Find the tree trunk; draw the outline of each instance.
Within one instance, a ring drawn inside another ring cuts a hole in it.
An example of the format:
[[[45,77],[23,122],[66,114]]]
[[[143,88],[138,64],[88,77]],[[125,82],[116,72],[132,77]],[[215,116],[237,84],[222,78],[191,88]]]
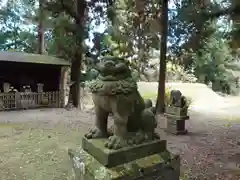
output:
[[[38,20],[39,18],[38,31],[38,37],[39,43],[38,52],[39,54],[43,54],[44,52],[44,34],[43,19],[43,0],[39,0],[39,15]]]
[[[72,61],[71,72],[71,81],[74,82],[70,87],[70,91],[69,100],[68,102],[72,102],[72,103],[74,107],[78,108],[82,107],[80,105],[80,82],[81,70],[80,72],[81,66],[81,59],[74,58],[76,59]]]
[[[230,43],[231,47],[235,50],[237,50],[240,46],[240,39],[239,35],[240,29],[240,15],[236,13],[232,13],[231,12],[230,17],[232,21],[232,35]],[[232,8],[236,7],[240,5],[240,2],[236,0],[231,0],[231,6]]]
[[[160,61],[159,66],[160,64],[159,71],[158,92],[157,96],[156,111],[158,113],[164,113],[165,101],[165,88],[166,70],[166,62],[167,44],[168,26],[168,0],[164,0],[162,1],[161,24],[162,28],[161,37],[160,57]]]
[[[77,14],[77,18],[75,18],[75,23],[77,28],[76,37],[76,44],[78,48],[76,48],[75,56],[72,62],[71,71],[71,79],[74,83],[70,88],[70,95],[72,95],[68,97],[72,97],[72,102],[74,107],[79,108],[81,108],[80,100],[81,96],[80,89],[81,71],[82,57],[82,45],[84,29],[84,25],[83,24],[86,6],[86,4],[85,0],[77,0],[77,6],[76,4],[77,11],[76,9]]]

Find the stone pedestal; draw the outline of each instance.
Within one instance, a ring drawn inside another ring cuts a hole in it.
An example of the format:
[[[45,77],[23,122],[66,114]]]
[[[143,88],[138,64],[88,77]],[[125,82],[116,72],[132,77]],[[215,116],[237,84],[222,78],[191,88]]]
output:
[[[4,93],[8,93],[10,90],[10,83],[5,83],[7,82],[3,83],[3,91]]]
[[[178,135],[183,135],[188,133],[188,132],[185,127],[185,121],[189,119],[189,115],[188,117],[187,114],[186,110],[181,108],[175,107],[167,107],[164,115],[166,116],[167,120],[167,127],[166,131],[173,134]]]
[[[39,93],[43,93],[43,88],[44,84],[40,83],[38,83],[37,86],[37,92]]]
[[[69,89],[70,91],[68,83],[71,81],[70,78],[70,70],[72,70],[68,67],[62,67],[61,70],[60,81],[59,85],[60,99],[60,107],[65,107],[67,105],[68,101]]]
[[[107,139],[89,139],[83,138],[82,143],[82,148],[91,155],[103,165],[110,168],[115,166],[135,160],[144,157],[157,153],[162,152],[166,149],[166,140],[157,140],[157,139],[150,142],[145,143],[137,145],[131,146],[117,150],[111,150],[104,147],[104,143]]]
[[[84,138],[82,144],[82,148],[75,151],[69,149],[69,155],[72,162],[75,175],[75,180],[179,180],[180,174],[180,160],[179,156],[172,154],[166,150],[166,140],[157,140],[139,145],[131,146],[117,150],[111,150],[104,148],[103,142],[107,140],[99,139],[89,140]]]

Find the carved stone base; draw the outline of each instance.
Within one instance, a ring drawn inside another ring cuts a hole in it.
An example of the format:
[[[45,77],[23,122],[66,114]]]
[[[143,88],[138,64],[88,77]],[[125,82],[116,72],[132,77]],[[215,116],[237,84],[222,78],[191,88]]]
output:
[[[167,128],[166,131],[168,133],[176,135],[184,135],[188,133],[188,131],[186,129],[182,130],[177,130],[177,128]]]
[[[106,139],[91,139],[83,138],[82,141],[82,146],[83,150],[84,150],[91,155],[103,165],[107,167],[112,167],[121,164],[125,163],[144,157],[148,156],[153,154],[162,152],[166,150],[166,140],[160,140],[158,139],[148,142],[137,145],[130,146],[116,150],[111,150],[104,147],[104,143],[106,142]]]
[[[177,116],[182,117],[186,116],[187,112],[186,109],[181,108],[172,106],[169,106],[165,107],[165,110],[166,114],[176,115]]]
[[[75,152],[71,150],[69,151],[69,155],[73,165],[75,180],[180,180],[180,160],[179,156],[171,154],[167,151],[161,152],[163,153],[158,153],[151,155],[123,164],[110,168],[108,168],[100,163],[92,156],[82,149],[80,149]]]
[[[184,135],[188,133],[188,132],[185,128],[185,120],[189,119],[189,117],[187,116],[176,116],[164,113],[167,118],[167,127],[166,131],[169,133],[176,135]]]

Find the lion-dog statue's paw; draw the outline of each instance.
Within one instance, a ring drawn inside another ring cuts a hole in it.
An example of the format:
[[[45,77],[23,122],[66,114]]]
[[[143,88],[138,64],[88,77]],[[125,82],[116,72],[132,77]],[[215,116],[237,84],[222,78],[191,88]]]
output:
[[[107,133],[102,132],[100,129],[96,128],[93,128],[95,129],[91,129],[86,135],[85,133],[85,137],[88,139],[99,138],[104,138],[108,137]]]
[[[105,144],[105,147],[109,149],[113,149],[116,150],[121,148],[127,145],[127,140],[124,139],[118,136],[114,135],[112,136],[110,136],[108,140]]]

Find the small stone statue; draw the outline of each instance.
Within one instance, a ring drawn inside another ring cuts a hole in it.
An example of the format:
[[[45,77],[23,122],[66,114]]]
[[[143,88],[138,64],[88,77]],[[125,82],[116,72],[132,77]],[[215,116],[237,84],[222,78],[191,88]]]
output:
[[[3,82],[3,91],[4,93],[8,93],[10,89],[10,83],[5,82],[4,84]]]
[[[182,134],[182,135],[187,133],[187,131],[185,128],[185,120],[187,120],[189,119],[188,112],[188,105],[186,97],[182,95],[182,93],[178,90],[172,90],[170,93],[170,102],[168,106],[166,107],[164,115],[167,117],[167,131],[173,134],[179,135]]]
[[[177,90],[172,90],[170,93],[170,104],[168,105],[181,108],[188,108],[186,97],[182,95],[181,91]]]
[[[84,136],[87,138],[108,138],[108,140],[106,139],[105,147],[112,149],[117,149],[134,144],[137,144],[158,138],[154,131],[157,125],[151,100],[144,101],[139,92],[136,81],[132,78],[130,69],[127,62],[123,59],[112,57],[105,58],[96,66],[99,73],[97,79],[91,82],[89,86],[92,93],[92,96],[95,107],[96,118],[95,121],[95,126],[91,131]],[[107,128],[109,113],[113,114],[114,122],[113,134],[111,136]]]
[[[40,83],[37,83],[37,92],[39,93],[43,93],[43,90],[44,84]]]

